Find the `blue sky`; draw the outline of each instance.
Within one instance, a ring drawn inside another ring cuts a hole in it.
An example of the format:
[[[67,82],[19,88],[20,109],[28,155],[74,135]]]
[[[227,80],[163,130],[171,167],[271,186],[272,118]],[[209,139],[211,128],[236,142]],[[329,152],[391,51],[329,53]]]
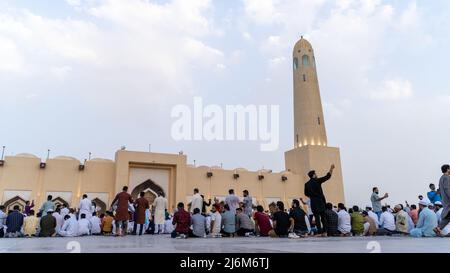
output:
[[[191,164],[194,159],[201,165],[222,165],[226,168],[244,167],[251,169],[269,168],[278,171],[284,169],[284,151],[291,149],[293,142],[291,54],[294,43],[303,35],[312,43],[315,51],[329,144],[340,147],[347,198],[350,203],[366,205],[373,185],[391,194],[391,202],[416,201],[416,195],[426,193],[428,183],[438,181],[440,165],[449,161],[449,140],[450,78],[447,71],[450,58],[450,1],[260,0],[224,1],[193,0],[143,1],[83,0],[49,1],[2,0],[0,4],[0,86],[1,104],[0,145],[7,145],[7,155],[28,152],[44,158],[49,147],[53,156],[68,155],[84,160],[91,151],[94,157],[114,158],[114,151],[124,144],[131,150],[146,150],[150,142],[153,151],[175,153],[183,149]],[[280,148],[273,152],[260,152],[258,142],[173,141],[170,134],[172,107],[178,104],[193,105],[192,96],[201,96],[205,104],[281,105]]]

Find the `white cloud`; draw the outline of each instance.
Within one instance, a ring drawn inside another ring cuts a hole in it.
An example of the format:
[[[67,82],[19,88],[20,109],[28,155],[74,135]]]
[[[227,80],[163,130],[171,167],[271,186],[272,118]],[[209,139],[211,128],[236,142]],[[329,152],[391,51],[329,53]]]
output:
[[[13,72],[18,72],[23,69],[23,59],[14,41],[10,39],[0,36],[0,71]]]
[[[254,22],[258,24],[269,24],[275,21],[280,14],[277,11],[274,5],[274,0],[244,0],[245,10],[248,17]]]
[[[398,79],[393,80],[388,80],[384,82],[382,87],[378,90],[372,92],[370,97],[375,100],[382,100],[393,101],[407,99],[411,98],[413,95],[412,85],[409,80]]]

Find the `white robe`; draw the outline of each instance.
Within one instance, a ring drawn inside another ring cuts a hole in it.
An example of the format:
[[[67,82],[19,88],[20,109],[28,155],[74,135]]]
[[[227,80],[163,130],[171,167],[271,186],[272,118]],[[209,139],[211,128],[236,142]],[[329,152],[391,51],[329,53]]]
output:
[[[64,221],[63,222],[63,217],[58,212],[54,212],[52,215],[56,220],[56,226],[55,228],[56,232],[60,232],[58,231],[60,230],[62,226]]]
[[[60,214],[63,220],[64,223],[64,217],[70,213],[69,209],[65,207],[61,209]]]
[[[155,209],[155,224],[158,225],[164,225],[165,223],[165,212],[167,208],[167,199],[161,196],[158,196],[154,201],[153,205]]]
[[[75,218],[73,217],[65,221],[60,231],[59,230],[59,235],[63,236],[64,237],[74,237],[78,235],[78,231],[77,233],[78,228],[78,224]]]
[[[101,232],[101,221],[99,217],[95,216],[94,216],[90,218],[89,221],[91,225],[91,234],[100,234]]]
[[[79,204],[79,215],[84,214],[86,215],[86,219],[90,219],[92,216],[93,211],[92,210],[92,203],[90,199],[86,198],[85,198],[81,200]]]
[[[191,208],[190,210],[192,214],[195,208],[199,208],[200,212],[202,212],[203,200],[203,199],[199,193],[195,193],[193,197],[191,203]]]
[[[91,224],[88,219],[80,219],[78,222],[78,234],[79,236],[86,235],[90,235],[91,225]]]

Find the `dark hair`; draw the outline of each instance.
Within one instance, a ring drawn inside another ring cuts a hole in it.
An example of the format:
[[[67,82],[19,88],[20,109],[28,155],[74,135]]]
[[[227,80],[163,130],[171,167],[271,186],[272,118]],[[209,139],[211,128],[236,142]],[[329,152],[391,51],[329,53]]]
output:
[[[348,211],[349,214],[352,214],[354,212],[352,208],[349,208]]]
[[[382,206],[382,212],[386,212],[387,210],[387,206]]]
[[[140,192],[140,197],[144,197],[145,196],[145,192],[141,191],[143,192]]]
[[[4,205],[0,205],[0,210],[4,210],[5,208],[5,206]]]
[[[35,211],[34,210],[30,210],[29,213],[29,215],[34,215],[35,213]]]
[[[228,193],[229,191],[229,194],[233,194],[234,193],[234,189],[229,189]]]
[[[55,212],[60,213],[61,209],[59,205],[55,210]]]
[[[377,188],[378,189],[377,187],[373,187],[372,191],[374,192]]]
[[[446,173],[450,168],[450,165],[446,164],[442,166],[441,169],[442,173]]]
[[[199,208],[195,208],[193,211],[193,214],[197,214],[200,213],[200,209]]]
[[[248,190],[244,190],[243,193],[248,194],[249,194],[249,191]]]
[[[367,216],[368,216],[368,212],[364,210],[362,211],[362,215]]]
[[[300,204],[298,200],[297,199],[293,199],[292,202],[296,207],[300,207]]]
[[[86,213],[85,215],[84,213],[80,215],[81,220],[82,219],[85,219],[86,217]]]
[[[277,201],[276,206],[280,209],[278,210],[284,211],[284,203],[281,201]]]
[[[128,191],[128,186],[124,186],[122,190],[124,191]]]
[[[225,210],[229,211],[230,209],[228,204],[225,204],[224,207]]]
[[[416,209],[417,208],[415,204],[413,204],[410,206],[412,209]]]
[[[20,206],[19,205],[15,205],[13,208],[13,210],[20,210]]]
[[[97,212],[95,210],[92,214],[92,216],[96,216],[97,214]]]
[[[88,197],[87,194],[83,194],[82,198],[83,196],[83,199]]]
[[[353,211],[355,212],[359,212],[359,207],[355,205],[353,207]]]
[[[193,192],[194,190],[194,193],[198,193],[199,191],[199,189],[198,188],[194,188]]]
[[[345,205],[342,203],[338,203],[338,208],[342,210],[346,210]]]
[[[259,205],[256,207],[257,212],[263,212],[264,210],[263,206]]]
[[[315,170],[312,170],[308,172],[308,176],[309,178],[313,178],[313,177],[315,174]]]
[[[64,220],[67,220],[71,218],[71,216],[69,215],[65,215]]]
[[[435,186],[434,183],[430,183],[429,186],[429,187],[434,186]]]
[[[236,207],[236,211],[238,211],[242,212],[242,208],[238,207],[237,209]]]
[[[179,202],[177,205],[178,208],[184,208],[184,203],[183,202]]]
[[[333,208],[333,207],[332,203],[326,203],[326,207],[325,205],[326,209],[332,210]]]
[[[47,200],[50,201],[53,199],[52,195],[48,195]]]

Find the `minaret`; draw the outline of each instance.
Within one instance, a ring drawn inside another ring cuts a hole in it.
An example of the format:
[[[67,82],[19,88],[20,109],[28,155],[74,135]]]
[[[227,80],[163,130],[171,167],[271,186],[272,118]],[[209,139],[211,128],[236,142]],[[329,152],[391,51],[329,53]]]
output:
[[[327,138],[322,107],[316,67],[314,51],[310,43],[302,37],[294,46],[293,55],[293,74],[294,90],[293,94],[294,114],[294,148],[285,152],[285,166],[287,171],[297,175],[297,180],[293,183],[298,187],[303,188],[305,182],[309,180],[307,173],[311,170],[315,170],[319,176],[325,175],[329,169],[332,163],[336,166],[331,179],[322,186],[327,200],[334,204],[340,203],[344,203],[345,198],[344,193],[343,179],[339,148],[328,146]]]
[[[294,108],[294,147],[300,147],[308,145],[312,145],[327,146],[327,139],[324,119],[317,75],[315,60],[314,51],[310,43],[302,36],[300,40],[295,44],[293,52],[293,74],[294,92],[293,96]]]

